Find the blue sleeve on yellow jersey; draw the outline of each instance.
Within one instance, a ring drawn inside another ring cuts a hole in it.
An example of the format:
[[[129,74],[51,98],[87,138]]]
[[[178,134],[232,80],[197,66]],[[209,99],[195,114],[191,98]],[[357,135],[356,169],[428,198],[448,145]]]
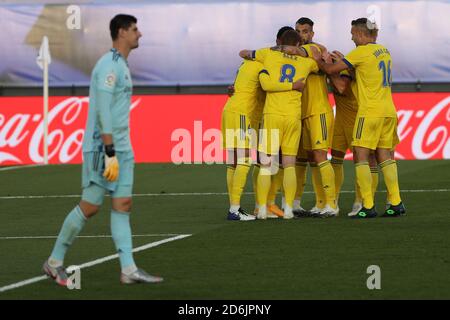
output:
[[[363,46],[358,46],[345,56],[344,60],[343,58],[344,63],[346,63],[349,68],[354,68],[356,67],[363,62],[367,60],[367,53],[364,49]]]

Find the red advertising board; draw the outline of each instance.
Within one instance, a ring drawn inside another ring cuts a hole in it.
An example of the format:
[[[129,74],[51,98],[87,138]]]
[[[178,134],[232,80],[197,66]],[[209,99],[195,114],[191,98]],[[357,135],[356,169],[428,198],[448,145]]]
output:
[[[220,149],[220,133],[221,111],[227,99],[226,95],[154,95],[150,96],[134,96],[131,114],[131,138],[137,162],[222,162],[223,153]],[[398,159],[450,159],[450,93],[396,93],[394,98],[399,118],[398,133],[401,141],[396,150]],[[15,165],[43,163],[43,134],[42,97],[0,97],[0,165]],[[49,162],[53,164],[62,163],[78,163],[82,162],[81,145],[88,108],[88,97],[50,97],[49,102]]]

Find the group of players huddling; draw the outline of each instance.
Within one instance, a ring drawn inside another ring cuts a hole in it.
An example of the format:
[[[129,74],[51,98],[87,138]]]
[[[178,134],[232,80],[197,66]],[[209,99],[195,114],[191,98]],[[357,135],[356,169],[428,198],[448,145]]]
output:
[[[257,50],[242,50],[239,54],[244,60],[238,70],[232,91],[222,113],[223,144],[228,153],[227,182],[230,204],[227,219],[245,221],[258,219],[277,218],[291,219],[295,217],[333,217],[339,214],[339,194],[344,179],[343,162],[347,149],[352,148],[356,172],[354,205],[348,216],[356,219],[377,217],[373,198],[378,184],[378,166],[382,171],[387,190],[385,217],[397,217],[406,213],[399,191],[397,165],[394,159],[394,150],[399,141],[397,134],[397,116],[391,93],[391,77],[392,61],[388,48],[376,43],[378,26],[365,17],[351,21],[351,34],[356,48],[346,55],[336,51],[331,52],[321,44],[314,43],[313,20],[303,17],[296,22],[295,28],[282,27],[277,34],[276,46]],[[253,169],[253,185],[256,203],[254,213],[249,215],[240,207],[240,200],[252,162],[251,149],[256,146],[258,151],[258,160]],[[311,170],[315,201],[314,207],[308,211],[301,207],[308,163]],[[328,100],[328,83],[332,87],[336,105],[336,116]],[[283,192],[282,210],[275,203],[276,194],[281,187]],[[330,148],[332,156],[331,162],[327,156]]]

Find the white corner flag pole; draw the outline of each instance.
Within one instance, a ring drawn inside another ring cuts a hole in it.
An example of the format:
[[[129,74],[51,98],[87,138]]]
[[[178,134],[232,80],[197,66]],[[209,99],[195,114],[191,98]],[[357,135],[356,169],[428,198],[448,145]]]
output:
[[[43,132],[44,130],[43,139],[43,147],[44,151],[43,154],[43,158],[44,164],[48,165],[48,103],[48,68],[51,62],[51,58],[49,48],[48,40],[47,36],[44,36],[39,52],[37,59],[37,63],[43,71],[43,95],[44,93],[43,102],[43,127],[44,125]]]

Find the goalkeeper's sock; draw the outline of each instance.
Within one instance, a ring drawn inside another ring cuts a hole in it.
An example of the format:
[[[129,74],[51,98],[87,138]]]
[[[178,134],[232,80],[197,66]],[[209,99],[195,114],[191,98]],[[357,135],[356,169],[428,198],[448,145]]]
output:
[[[119,256],[122,273],[129,275],[137,270],[133,257],[132,252],[132,239],[130,223],[130,214],[126,212],[119,212],[111,209],[111,232],[114,243]]]
[[[48,261],[51,267],[58,267],[63,265],[64,258],[66,253],[68,249],[72,244],[77,235],[80,233],[84,226],[87,219],[82,212],[79,206],[76,206],[67,216],[63,224],[55,244],[52,252]]]

